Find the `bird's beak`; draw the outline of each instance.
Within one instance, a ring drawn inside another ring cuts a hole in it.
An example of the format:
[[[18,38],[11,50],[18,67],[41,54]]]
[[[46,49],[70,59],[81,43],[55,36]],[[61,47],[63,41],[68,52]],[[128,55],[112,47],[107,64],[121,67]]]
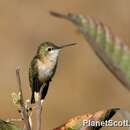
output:
[[[66,47],[68,47],[76,45],[78,43],[72,43],[70,44],[66,44],[58,47],[58,49],[62,49]]]

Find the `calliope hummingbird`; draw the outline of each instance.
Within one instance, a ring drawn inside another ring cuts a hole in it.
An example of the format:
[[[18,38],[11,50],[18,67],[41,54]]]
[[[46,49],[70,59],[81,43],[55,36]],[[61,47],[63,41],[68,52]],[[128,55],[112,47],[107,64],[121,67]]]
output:
[[[56,71],[58,60],[59,53],[62,49],[66,47],[75,45],[77,43],[68,44],[60,46],[58,46],[51,42],[44,42],[42,43],[41,43],[37,50],[37,52],[33,59],[32,60],[29,67],[29,79],[31,90],[32,90],[31,103],[35,103],[35,92],[39,93],[40,92],[40,88],[43,87],[43,89],[41,95],[41,100],[44,100],[48,90],[50,81],[51,81]]]

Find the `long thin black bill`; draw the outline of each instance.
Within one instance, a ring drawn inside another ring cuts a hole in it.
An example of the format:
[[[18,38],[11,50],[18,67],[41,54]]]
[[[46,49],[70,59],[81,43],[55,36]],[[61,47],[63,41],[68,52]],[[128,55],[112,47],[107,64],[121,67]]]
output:
[[[78,43],[72,43],[70,44],[66,44],[59,47],[57,48],[61,49],[67,47],[73,46],[77,44]]]

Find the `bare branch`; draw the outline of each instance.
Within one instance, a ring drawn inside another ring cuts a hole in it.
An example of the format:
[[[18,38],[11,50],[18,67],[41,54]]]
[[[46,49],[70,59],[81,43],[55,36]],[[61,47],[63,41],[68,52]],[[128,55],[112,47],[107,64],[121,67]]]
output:
[[[38,102],[37,100],[36,105],[37,119],[37,130],[41,130],[41,125],[42,117],[41,119],[42,111],[42,103],[41,99],[42,93],[44,87],[43,85],[40,89],[39,97],[38,98]]]
[[[20,75],[20,70],[18,67],[16,70],[16,75],[19,89],[20,95],[20,104],[22,117],[24,121],[26,128],[26,130],[31,130],[31,127],[29,121],[29,117],[26,111],[26,109],[24,103],[23,95],[22,90],[21,80]]]

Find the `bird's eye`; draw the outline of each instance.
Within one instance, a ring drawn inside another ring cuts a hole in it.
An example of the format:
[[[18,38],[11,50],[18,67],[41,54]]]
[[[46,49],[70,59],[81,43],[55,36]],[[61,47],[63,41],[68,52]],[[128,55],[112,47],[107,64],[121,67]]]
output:
[[[48,51],[51,51],[52,49],[53,48],[48,48]]]

